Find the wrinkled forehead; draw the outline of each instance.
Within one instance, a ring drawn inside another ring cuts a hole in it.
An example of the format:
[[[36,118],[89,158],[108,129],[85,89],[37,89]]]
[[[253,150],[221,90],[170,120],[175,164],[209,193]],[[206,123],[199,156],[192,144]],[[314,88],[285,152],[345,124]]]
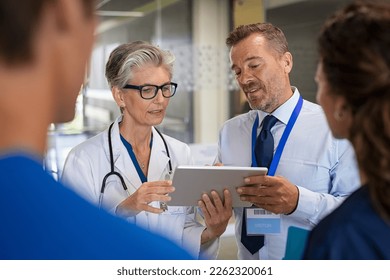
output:
[[[274,56],[276,53],[270,46],[268,42],[264,37],[259,34],[253,34],[242,40],[235,45],[231,47],[229,54],[230,60],[230,64],[231,68],[242,64],[247,63],[252,60],[266,60],[266,58],[270,56]]]

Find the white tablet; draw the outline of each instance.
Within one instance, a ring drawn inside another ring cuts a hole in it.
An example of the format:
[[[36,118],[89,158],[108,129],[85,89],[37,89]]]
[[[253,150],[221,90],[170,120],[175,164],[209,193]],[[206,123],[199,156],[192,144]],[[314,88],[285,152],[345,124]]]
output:
[[[236,191],[236,187],[245,185],[244,180],[245,177],[257,175],[265,175],[267,172],[267,168],[259,167],[247,167],[225,166],[178,166],[175,170],[173,178],[173,186],[175,187],[175,191],[170,194],[172,200],[167,204],[171,206],[197,206],[197,202],[200,200],[203,193],[210,193],[212,189],[217,191],[221,197],[225,188],[229,189],[232,195],[233,207],[246,207],[252,205],[248,202],[241,201]]]

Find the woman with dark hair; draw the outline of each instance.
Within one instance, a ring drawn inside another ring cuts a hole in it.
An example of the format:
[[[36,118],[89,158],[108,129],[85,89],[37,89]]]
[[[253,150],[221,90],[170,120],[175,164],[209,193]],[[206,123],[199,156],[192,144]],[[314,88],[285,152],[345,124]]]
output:
[[[338,208],[321,222],[310,234],[304,258],[309,259],[390,259],[390,66],[390,3],[386,1],[356,1],[337,12],[326,21],[319,36],[319,61],[316,76],[318,86],[317,99],[325,111],[328,122],[335,137],[349,139],[355,149],[358,162],[362,186],[356,191]]]

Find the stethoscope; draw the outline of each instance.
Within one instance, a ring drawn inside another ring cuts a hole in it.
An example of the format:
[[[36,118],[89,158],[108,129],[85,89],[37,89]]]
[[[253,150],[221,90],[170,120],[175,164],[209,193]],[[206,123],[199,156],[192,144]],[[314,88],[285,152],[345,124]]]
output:
[[[125,183],[123,176],[118,172],[114,170],[114,166],[113,153],[112,146],[111,131],[114,124],[115,123],[111,123],[108,130],[108,140],[110,159],[110,172],[109,172],[104,176],[101,187],[99,198],[99,203],[98,205],[100,209],[102,204],[107,179],[111,176],[116,176],[120,179],[122,187],[130,197],[130,193]],[[168,163],[169,165],[169,169],[168,176],[172,175],[173,170],[169,151],[167,144],[161,132],[156,128],[155,129],[161,138],[164,144],[167,155],[169,159]],[[160,207],[164,210],[167,210],[167,207],[165,203],[160,203]]]

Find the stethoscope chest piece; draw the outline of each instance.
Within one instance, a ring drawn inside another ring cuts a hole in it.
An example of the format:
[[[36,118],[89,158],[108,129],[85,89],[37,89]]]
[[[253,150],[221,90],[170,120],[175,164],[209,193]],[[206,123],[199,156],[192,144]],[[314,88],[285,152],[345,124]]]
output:
[[[167,180],[171,180],[172,178],[171,173],[167,173],[166,175],[165,173],[165,178],[163,179]]]

